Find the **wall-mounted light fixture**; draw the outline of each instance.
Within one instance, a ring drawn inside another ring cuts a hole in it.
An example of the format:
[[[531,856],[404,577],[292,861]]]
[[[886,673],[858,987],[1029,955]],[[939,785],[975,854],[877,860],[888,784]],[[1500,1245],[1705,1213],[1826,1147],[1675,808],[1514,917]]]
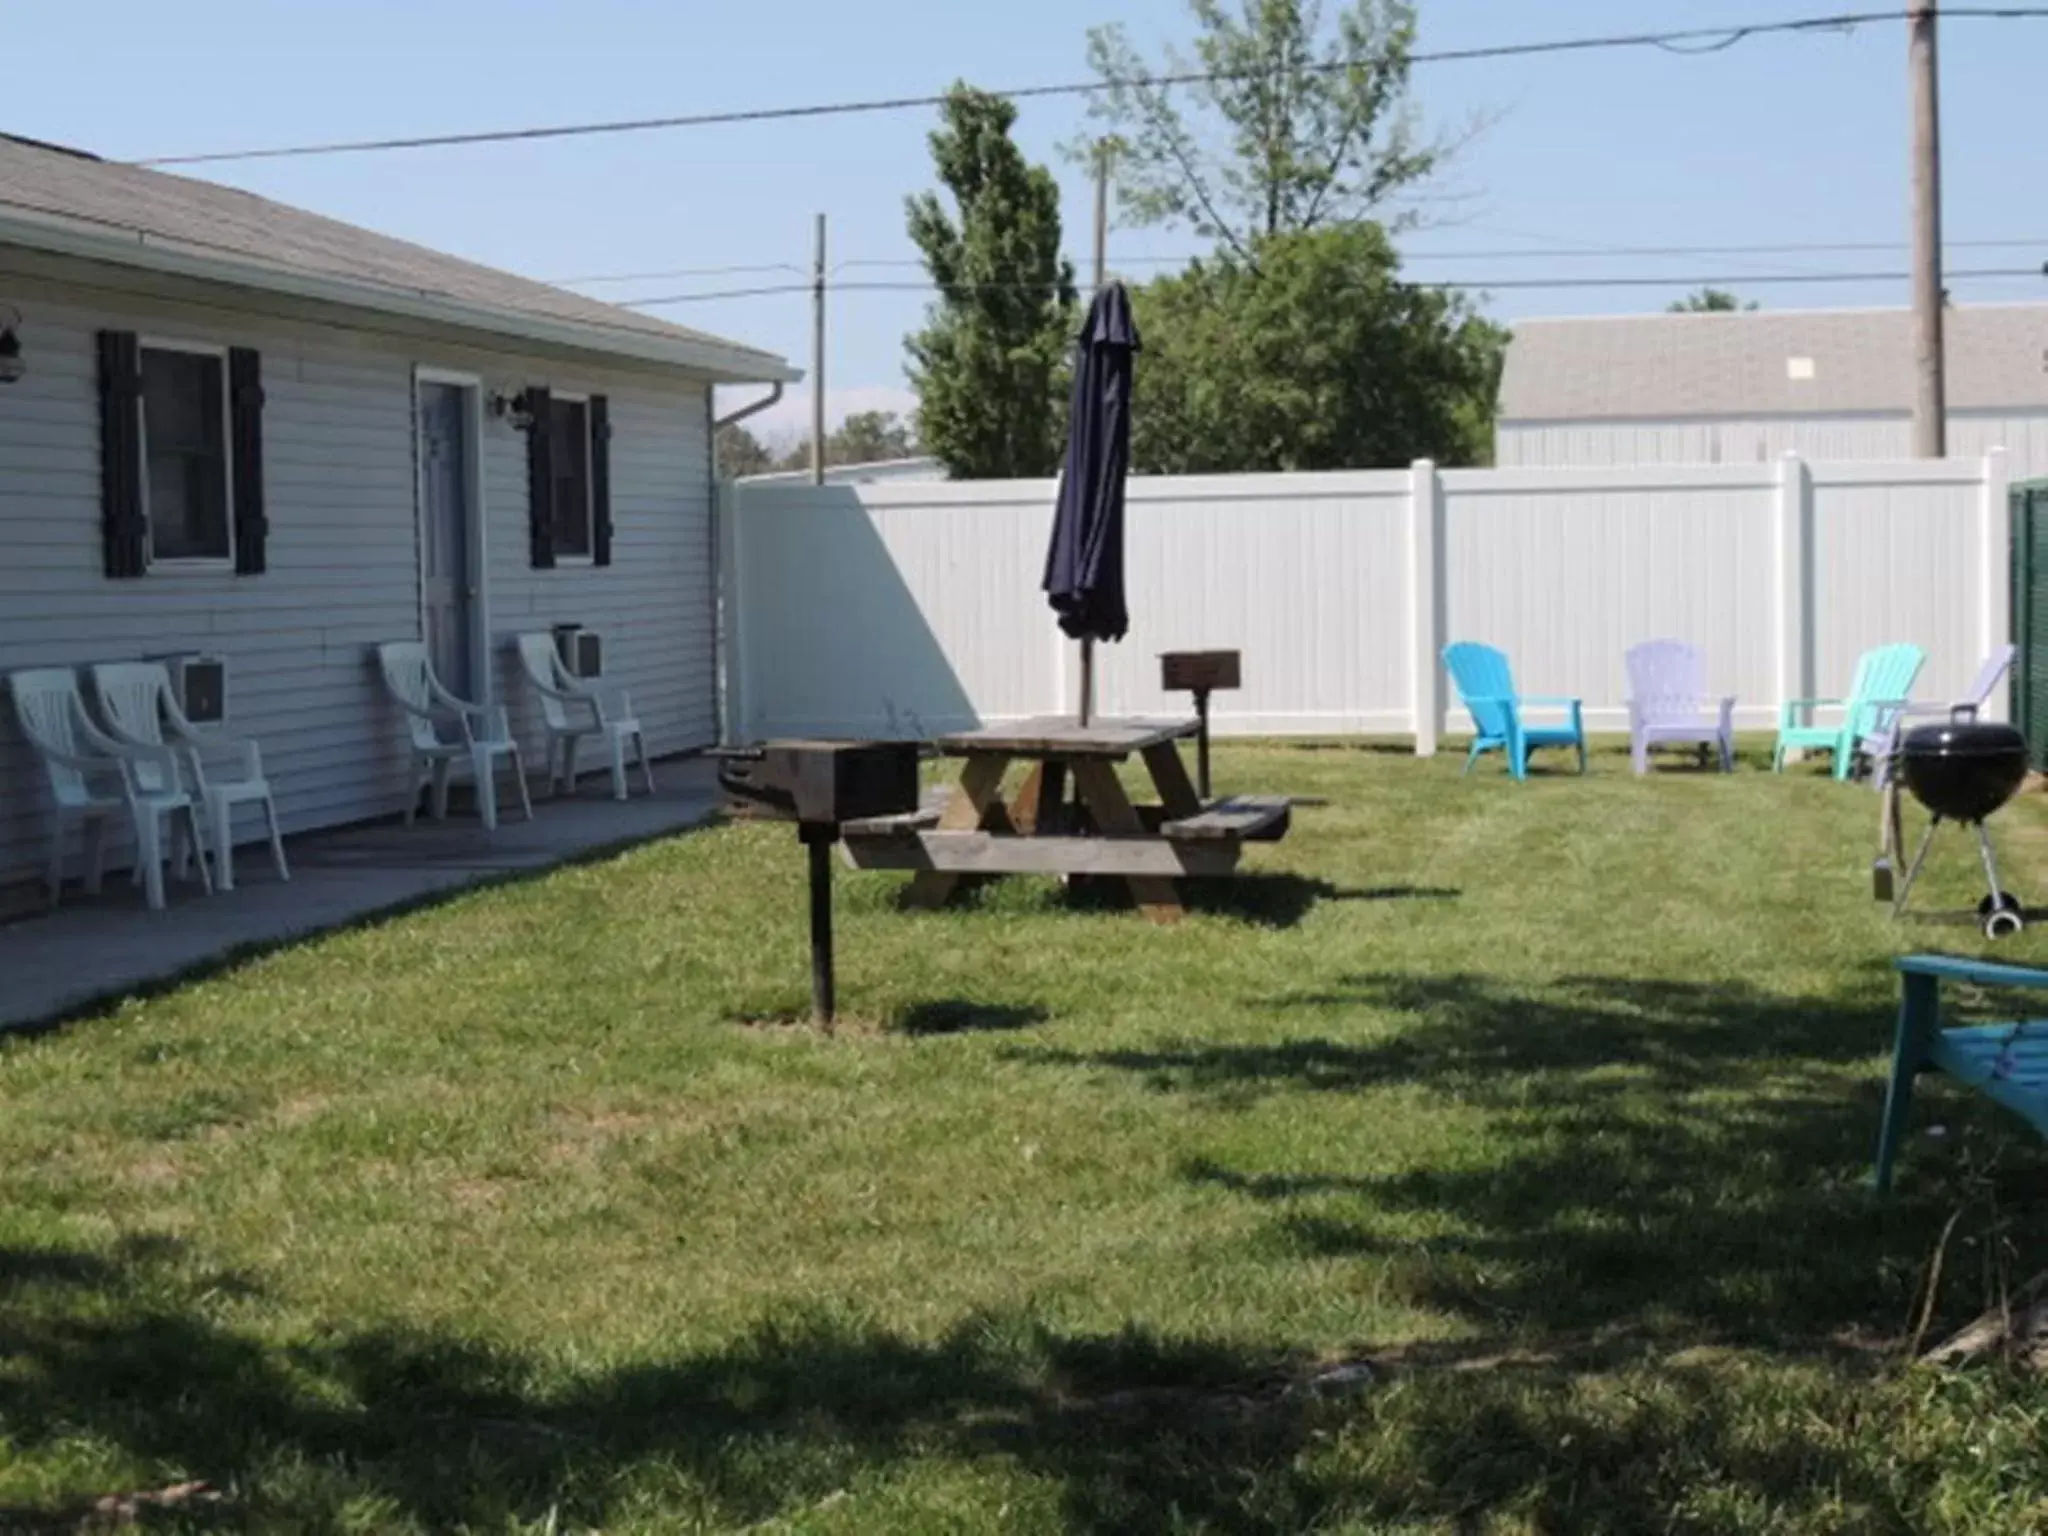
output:
[[[26,371],[19,331],[21,324],[21,313],[11,306],[0,306],[5,311],[6,319],[0,322],[0,384],[10,384],[20,379]]]
[[[526,431],[533,425],[533,418],[527,395],[524,391],[513,394],[498,392],[491,395],[489,403],[491,414],[497,419],[507,422],[514,430]]]

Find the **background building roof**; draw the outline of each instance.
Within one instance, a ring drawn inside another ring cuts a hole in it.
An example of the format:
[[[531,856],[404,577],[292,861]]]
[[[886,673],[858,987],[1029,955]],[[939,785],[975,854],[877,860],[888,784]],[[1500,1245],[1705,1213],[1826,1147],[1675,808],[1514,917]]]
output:
[[[1908,309],[1859,310],[1657,314],[1600,318],[1532,320],[1516,323],[1504,366],[1498,415],[1506,422],[1910,412],[1913,383],[1911,318]],[[1953,306],[1947,311],[1948,401],[1951,410],[2048,408],[2048,305]]]
[[[14,244],[139,266],[196,271],[248,287],[273,288],[401,314],[442,318],[454,323],[680,365],[740,379],[791,379],[798,375],[773,354],[214,183],[105,161],[80,152],[0,134],[0,245]]]

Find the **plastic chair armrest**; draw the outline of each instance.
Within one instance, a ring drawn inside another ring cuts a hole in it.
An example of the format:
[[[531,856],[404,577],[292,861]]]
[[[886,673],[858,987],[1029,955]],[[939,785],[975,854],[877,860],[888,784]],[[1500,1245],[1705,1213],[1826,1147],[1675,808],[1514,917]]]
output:
[[[109,711],[102,710],[105,717],[103,723],[85,722],[102,742],[119,749],[142,748],[146,750],[162,744],[130,731]]]
[[[591,729],[602,729],[605,723],[605,716],[599,700],[594,693],[581,689],[571,689],[550,684],[529,672],[528,680],[543,697],[569,708],[587,710],[591,715]]]
[[[56,765],[82,773],[110,773],[119,771],[120,759],[112,754],[79,754],[66,752],[43,744],[39,741],[34,744],[37,755]]]
[[[1559,696],[1521,696],[1515,702],[1518,720],[1521,711],[1531,707],[1539,709],[1561,709],[1567,712],[1573,731],[1582,732],[1583,701],[1579,698]]]
[[[1894,966],[1903,973],[1932,976],[1938,979],[1965,981],[1980,985],[2034,988],[2048,988],[2048,970],[1941,955],[1909,955],[1897,958]]]
[[[170,718],[174,734],[180,743],[188,749],[196,767],[202,767],[206,758],[223,759],[231,757],[239,759],[244,778],[262,779],[261,749],[254,739],[234,737],[197,727],[180,715],[174,715]]]
[[[1799,726],[1799,716],[1804,712],[1810,722],[1813,711],[1823,708],[1843,708],[1847,701],[1839,698],[1805,698],[1784,700],[1780,706],[1779,727],[1781,731]]]
[[[487,707],[453,693],[435,679],[429,678],[430,695],[437,704],[450,713],[472,716],[480,716],[487,713]]]
[[[166,745],[119,743],[110,755],[116,758],[124,776],[133,788],[139,790],[141,786],[134,778],[134,769],[144,766],[154,766],[164,774],[164,788],[173,793],[184,793],[186,789],[186,772],[180,750]]]
[[[1905,699],[1871,700],[1862,701],[1862,709],[1868,722],[1867,728],[1861,730],[1859,734],[1872,737],[1885,735],[1893,729],[1898,721],[1911,710],[1911,702]]]

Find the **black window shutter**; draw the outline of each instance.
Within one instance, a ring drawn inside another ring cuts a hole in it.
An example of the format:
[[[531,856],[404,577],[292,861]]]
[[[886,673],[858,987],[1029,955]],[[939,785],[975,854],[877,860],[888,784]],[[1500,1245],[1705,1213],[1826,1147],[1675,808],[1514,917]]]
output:
[[[611,434],[607,396],[593,395],[589,402],[591,496],[593,521],[592,540],[593,564],[604,567],[611,563],[613,530],[611,512],[609,445]]]
[[[553,531],[554,481],[552,459],[552,416],[550,391],[542,387],[529,387],[524,394],[530,420],[528,441],[530,564],[535,569],[553,568],[556,564]]]
[[[235,348],[228,353],[231,415],[230,442],[234,502],[235,566],[238,575],[262,574],[266,569],[268,525],[265,508],[262,441],[263,394],[259,353],[253,349]]]
[[[143,508],[141,426],[139,404],[141,389],[140,347],[136,333],[110,330],[98,333],[98,377],[100,409],[104,571],[110,579],[140,578],[146,572],[146,525]]]

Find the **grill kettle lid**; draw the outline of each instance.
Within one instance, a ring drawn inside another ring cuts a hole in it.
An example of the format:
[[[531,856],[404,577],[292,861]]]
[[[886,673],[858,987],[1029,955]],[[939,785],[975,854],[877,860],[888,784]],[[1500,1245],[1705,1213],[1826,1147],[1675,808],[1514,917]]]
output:
[[[1995,756],[2026,752],[2026,739],[2017,728],[2008,724],[1959,720],[1917,727],[1906,733],[1901,746],[1902,754],[1909,758],[1928,757],[1953,758]]]

